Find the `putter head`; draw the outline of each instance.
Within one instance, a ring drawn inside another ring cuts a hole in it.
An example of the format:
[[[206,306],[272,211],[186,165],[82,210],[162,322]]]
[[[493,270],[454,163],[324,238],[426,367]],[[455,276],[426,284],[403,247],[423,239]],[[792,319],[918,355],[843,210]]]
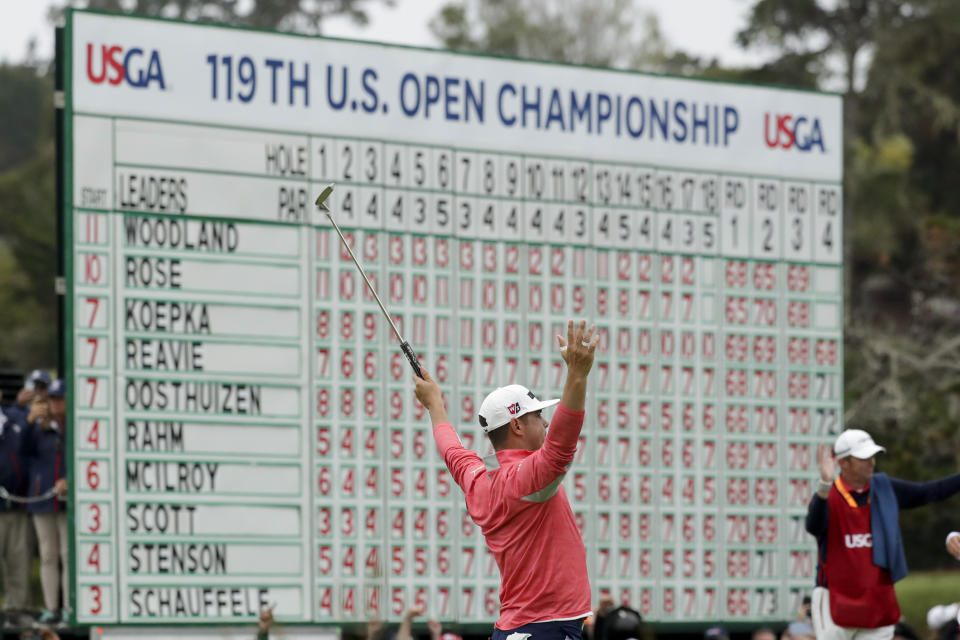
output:
[[[330,210],[326,203],[326,201],[332,193],[335,185],[331,183],[325,187],[315,201],[317,208],[329,215]]]

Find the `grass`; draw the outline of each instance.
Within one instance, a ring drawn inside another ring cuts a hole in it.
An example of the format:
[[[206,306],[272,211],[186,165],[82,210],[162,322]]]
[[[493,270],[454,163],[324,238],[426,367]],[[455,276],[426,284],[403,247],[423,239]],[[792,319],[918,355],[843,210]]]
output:
[[[913,571],[905,578],[896,584],[896,592],[903,616],[921,638],[931,637],[926,624],[926,614],[933,605],[946,604],[960,600],[960,571]]]

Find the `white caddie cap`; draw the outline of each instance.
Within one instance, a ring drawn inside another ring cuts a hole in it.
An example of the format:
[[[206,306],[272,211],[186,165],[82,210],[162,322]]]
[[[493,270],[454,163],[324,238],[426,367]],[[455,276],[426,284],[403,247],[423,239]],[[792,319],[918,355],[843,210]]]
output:
[[[481,404],[478,415],[481,428],[487,433],[509,423],[512,418],[518,418],[526,414],[544,409],[559,404],[559,399],[541,401],[527,388],[521,385],[515,384],[497,388],[488,394]]]
[[[860,459],[868,459],[880,452],[886,452],[885,448],[877,445],[868,433],[859,429],[847,429],[840,434],[837,439],[833,448],[834,456],[839,459],[851,456]]]

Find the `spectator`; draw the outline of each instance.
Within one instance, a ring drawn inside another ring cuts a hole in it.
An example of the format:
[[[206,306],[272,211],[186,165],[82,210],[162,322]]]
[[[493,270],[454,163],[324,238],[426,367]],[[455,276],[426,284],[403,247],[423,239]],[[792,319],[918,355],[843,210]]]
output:
[[[426,608],[422,605],[412,605],[405,613],[402,619],[394,640],[413,640],[412,632],[411,630],[413,618],[424,615]]]
[[[795,620],[790,622],[781,637],[784,640],[815,640],[815,633],[812,625],[811,610],[811,597],[804,597],[800,606]]]
[[[811,621],[806,621],[796,620],[789,623],[788,627],[781,636],[781,640],[815,640],[815,635]]]
[[[7,621],[13,620],[27,604],[29,573],[28,533],[29,519],[22,504],[8,499],[0,499],[0,572],[4,586],[3,610]],[[23,437],[26,431],[25,426],[20,420],[7,416],[4,410],[0,408],[0,474],[0,486],[9,496],[23,496],[26,488],[26,468],[23,457]]]
[[[751,636],[751,640],[777,640],[777,635],[771,628],[767,627],[760,627],[752,632]]]
[[[606,617],[617,606],[612,596],[607,593],[602,595],[592,616],[587,619],[584,626],[584,630],[587,640],[598,640],[604,637],[605,633]]]
[[[636,611],[624,605],[620,605],[609,611],[604,617],[604,624],[597,634],[597,640],[641,640],[646,637],[644,626],[641,615]]]
[[[450,632],[443,632],[442,629],[441,623],[435,619],[431,619],[427,622],[431,640],[463,640],[460,635]]]
[[[41,627],[35,631],[24,631],[19,637],[23,640],[35,640],[38,638],[41,640],[60,640],[60,636],[52,629],[48,627]]]
[[[729,640],[729,633],[725,627],[719,626],[712,626],[705,630],[703,638],[705,640]]]
[[[42,370],[37,369],[31,372],[25,381],[23,388],[18,392],[15,403],[7,409],[7,413],[8,417],[19,420],[22,424],[26,424],[31,405],[34,399],[45,397],[51,381],[49,374]]]
[[[948,553],[960,561],[960,532],[956,531],[951,531],[946,538],[945,545]]]
[[[933,631],[937,631],[952,620],[956,620],[960,611],[960,603],[951,603],[944,605],[934,605],[928,612],[926,618],[928,627]]]
[[[958,640],[960,637],[960,625],[955,617],[946,622],[937,629],[936,638],[938,640]]]
[[[52,488],[57,494],[49,499],[28,504],[27,510],[32,516],[40,551],[40,573],[45,609],[38,620],[43,624],[57,623],[64,619],[69,602],[67,521],[63,498],[67,489],[65,450],[66,403],[64,381],[58,380],[51,384],[47,393],[34,399],[28,417],[30,424],[25,441],[25,453],[29,460],[28,496],[44,496]],[[63,597],[63,610],[58,608],[60,589]]]
[[[369,620],[366,629],[366,640],[387,640],[384,636],[386,632],[383,622],[379,617],[374,617]]]
[[[274,606],[266,607],[261,611],[258,622],[258,630],[256,640],[269,640],[269,631],[275,621],[273,614]]]

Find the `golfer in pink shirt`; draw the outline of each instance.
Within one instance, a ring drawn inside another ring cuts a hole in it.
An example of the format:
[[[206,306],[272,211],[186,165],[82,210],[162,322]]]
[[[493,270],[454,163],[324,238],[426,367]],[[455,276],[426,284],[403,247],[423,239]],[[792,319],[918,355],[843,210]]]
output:
[[[415,378],[417,397],[430,413],[437,447],[452,476],[464,492],[469,513],[482,532],[501,573],[500,597],[501,611],[491,640],[580,640],[584,618],[591,614],[590,591],[584,547],[567,496],[561,483],[572,462],[583,423],[587,378],[593,363],[598,337],[593,326],[569,321],[566,338],[558,336],[559,350],[568,370],[560,400],[539,400],[526,386],[510,385],[493,390],[482,402],[479,413],[479,423],[490,439],[495,453],[483,459],[475,452],[464,448],[447,417],[441,389],[425,369],[423,379]],[[549,426],[541,411],[558,404]]]

